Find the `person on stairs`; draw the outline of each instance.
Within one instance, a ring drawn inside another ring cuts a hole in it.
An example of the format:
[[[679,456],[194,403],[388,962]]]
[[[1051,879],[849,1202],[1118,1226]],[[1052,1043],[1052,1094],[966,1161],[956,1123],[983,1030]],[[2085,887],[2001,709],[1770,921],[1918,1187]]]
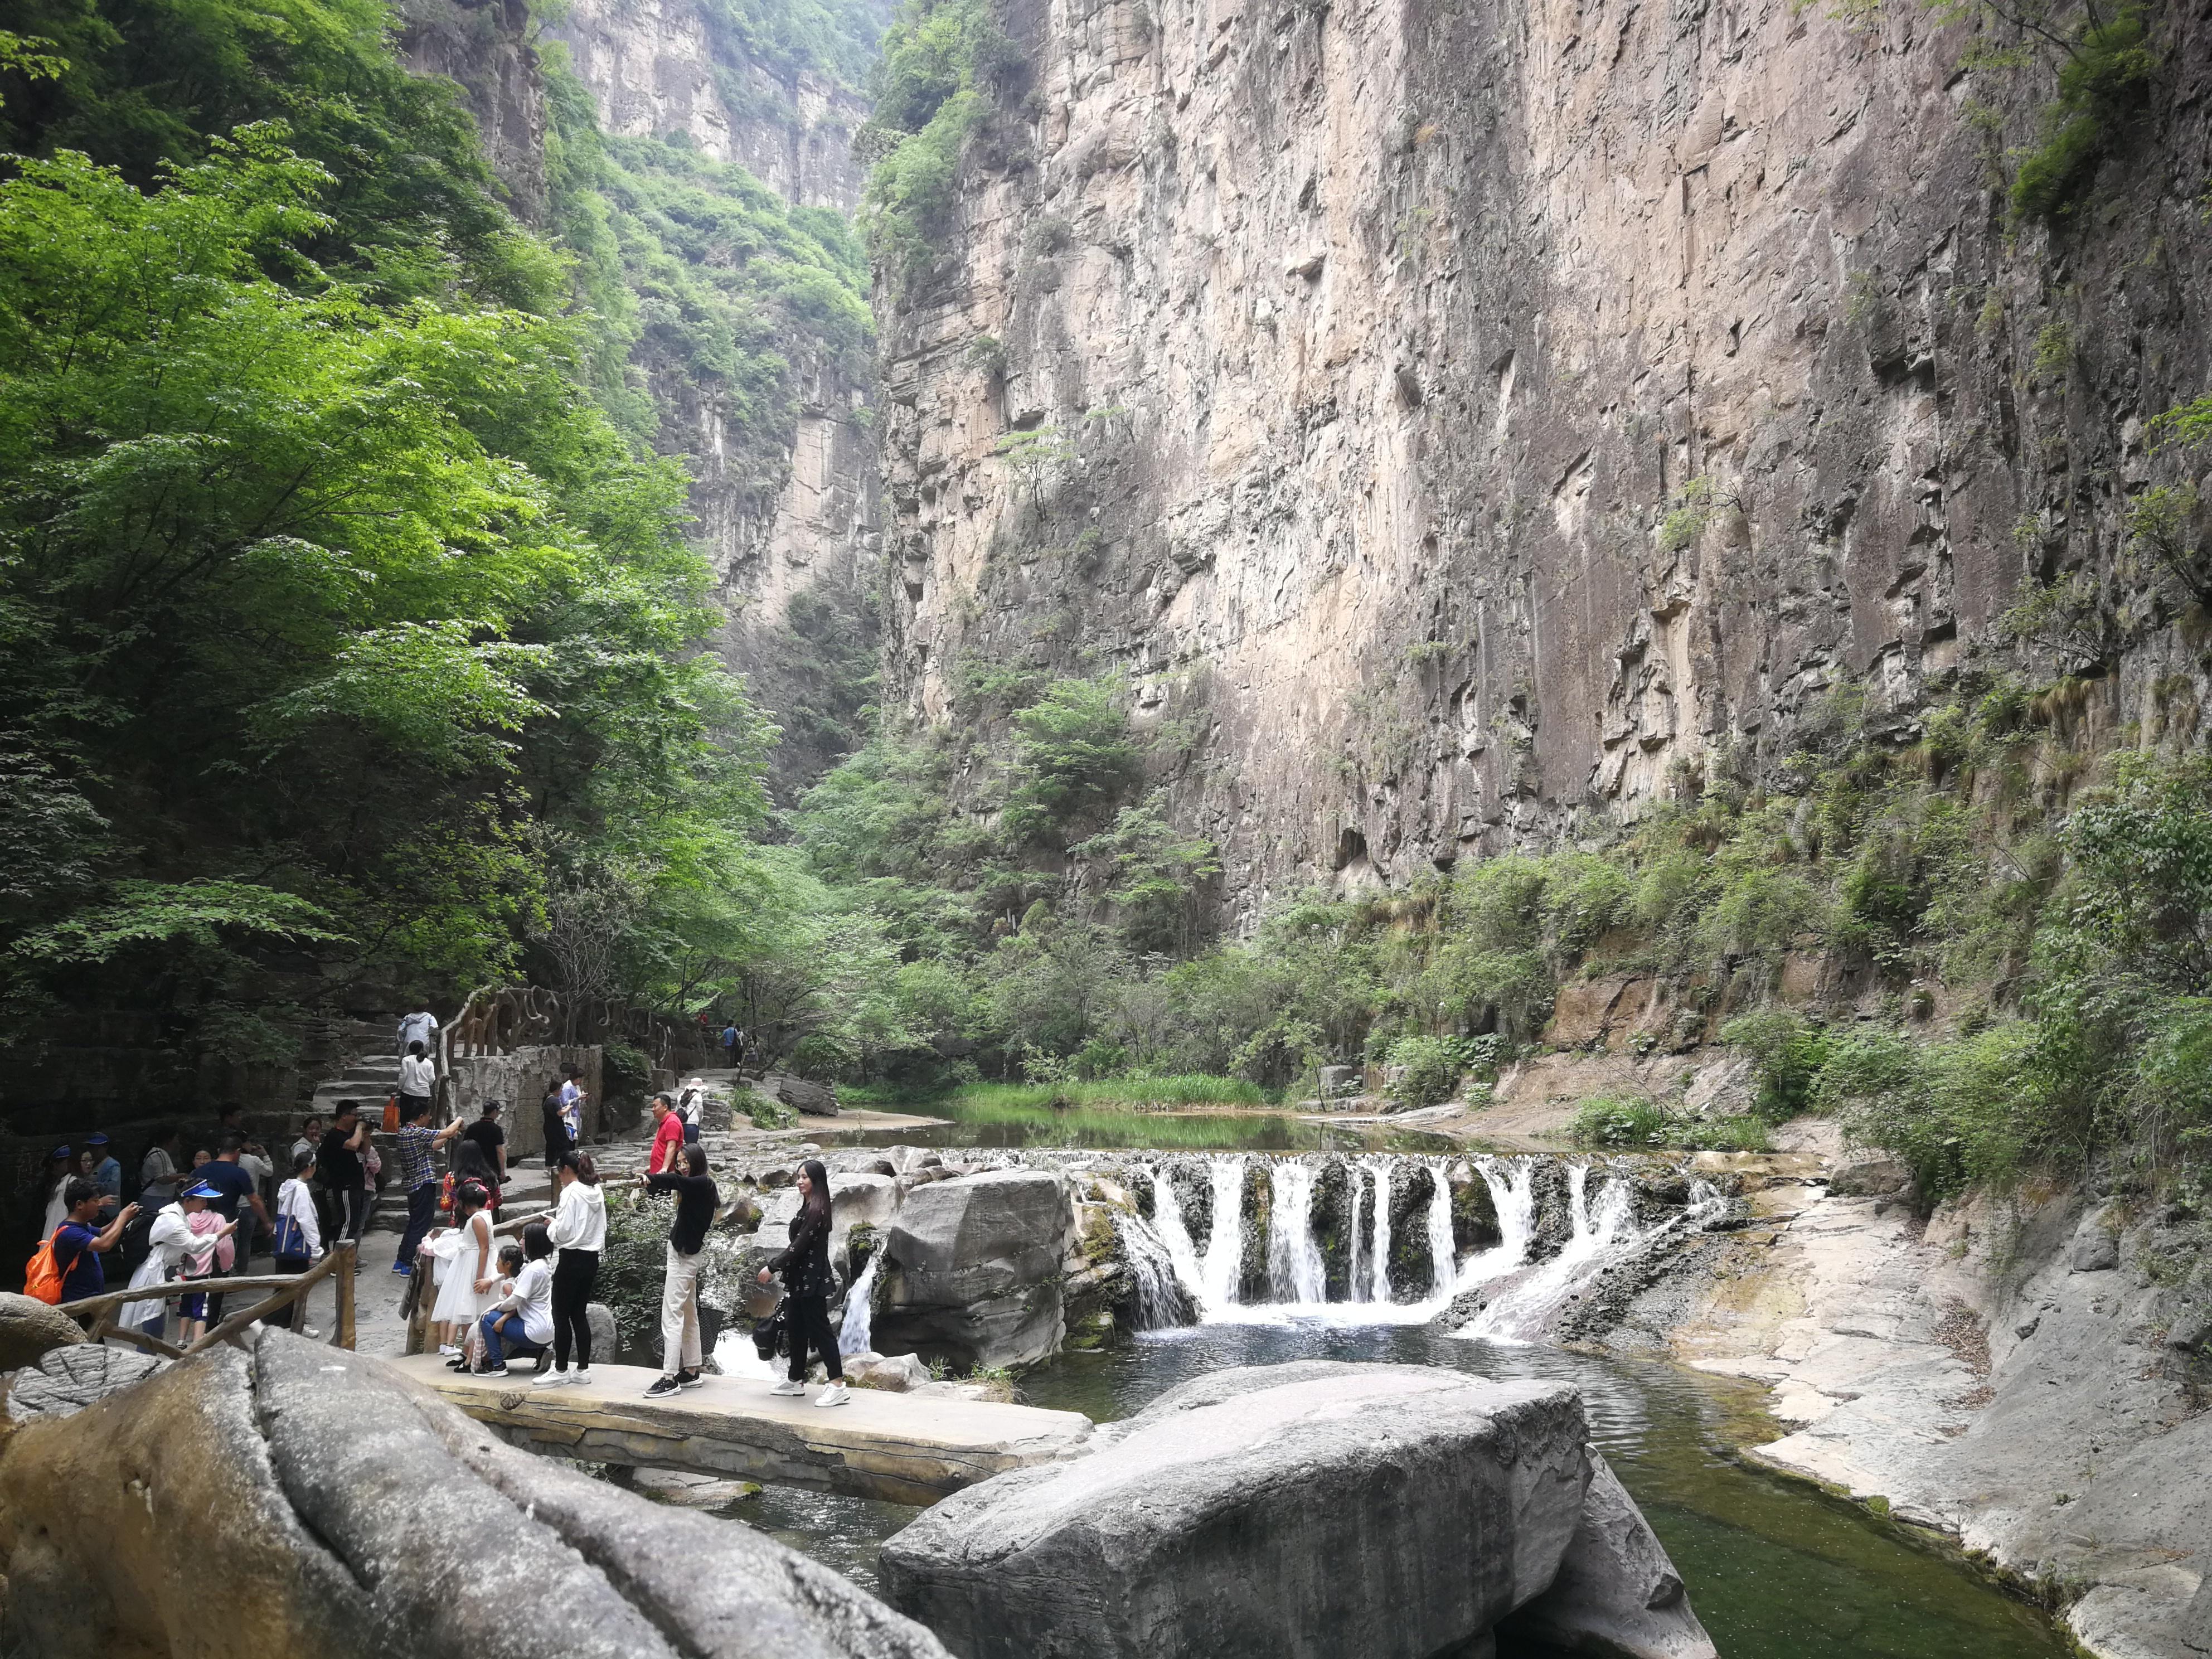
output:
[[[638,1182],[648,1190],[675,1193],[678,1205],[668,1241],[662,1306],[663,1373],[645,1392],[647,1399],[661,1398],[703,1383],[703,1357],[698,1315],[698,1280],[706,1261],[705,1241],[719,1203],[718,1188],[708,1173],[708,1158],[702,1146],[687,1146],[680,1152],[682,1173],[642,1174]]]
[[[557,1192],[557,1209],[541,1218],[559,1255],[551,1285],[554,1369],[538,1381],[540,1387],[591,1384],[592,1335],[588,1311],[606,1236],[606,1211],[596,1170],[589,1154],[572,1150],[562,1154],[554,1167]],[[578,1363],[573,1374],[568,1368],[572,1346]]]
[[[819,1407],[844,1405],[850,1395],[843,1381],[837,1335],[828,1317],[828,1297],[834,1287],[828,1253],[832,1219],[832,1203],[828,1174],[819,1159],[805,1162],[797,1182],[802,1205],[790,1228],[788,1246],[758,1273],[759,1283],[767,1284],[775,1272],[782,1273],[790,1305],[791,1352],[787,1378],[771,1390],[781,1396],[804,1395],[810,1346],[823,1361],[829,1386],[812,1402]]]
[[[413,1271],[416,1252],[435,1220],[440,1190],[434,1154],[459,1135],[465,1125],[458,1120],[442,1130],[431,1131],[428,1121],[431,1108],[428,1097],[401,1097],[402,1121],[397,1135],[397,1164],[400,1185],[408,1200],[408,1219],[393,1267],[395,1273],[406,1275]]]
[[[329,1231],[333,1237],[360,1241],[368,1218],[368,1181],[362,1155],[369,1146],[368,1127],[357,1101],[342,1101],[335,1113],[318,1152],[316,1167],[332,1224]]]
[[[403,1016],[398,1023],[398,1050],[403,1057],[415,1051],[416,1044],[425,1052],[434,1041],[441,1024],[431,1012],[428,998],[416,998],[413,1011]]]

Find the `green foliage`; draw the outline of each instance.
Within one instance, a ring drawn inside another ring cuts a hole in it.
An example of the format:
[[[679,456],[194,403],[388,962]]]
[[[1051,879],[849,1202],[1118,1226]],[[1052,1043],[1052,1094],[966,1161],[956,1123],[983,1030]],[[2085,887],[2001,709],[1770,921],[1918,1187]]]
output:
[[[1108,831],[1068,848],[1070,857],[1094,860],[1103,872],[1123,939],[1136,951],[1187,954],[1194,942],[1206,884],[1221,871],[1213,843],[1175,831],[1157,798],[1139,807],[1123,807]]]
[[[2075,211],[2119,131],[2142,107],[2159,64],[2141,8],[2127,7],[2108,19],[2091,11],[2070,41],[2060,67],[2057,97],[2044,109],[2042,137],[2035,148],[2021,156],[2011,193],[2011,206],[2016,219],[2050,222],[2060,220]]]
[[[1738,1017],[1723,1027],[1719,1034],[1723,1042],[1745,1049],[1752,1058],[1758,1079],[1757,1111],[1768,1122],[1779,1123],[1802,1113],[1812,1105],[1815,1089],[1830,1053],[1829,1035],[1793,1011],[1775,1007]]]
[[[1389,1088],[1390,1097],[1402,1106],[1417,1109],[1450,1100],[1459,1083],[1462,1070],[1455,1057],[1441,1040],[1431,1036],[1414,1036],[1400,1038],[1389,1050],[1389,1063],[1402,1069]]]
[[[1140,775],[1141,757],[1113,684],[1104,681],[1055,682],[1037,702],[1015,714],[1013,781],[1007,794],[1003,822],[1009,836],[1021,841],[1058,837],[1066,826],[1107,809]]]
[[[1612,1147],[1662,1146],[1667,1140],[1670,1120],[1660,1104],[1644,1097],[1594,1097],[1581,1102],[1567,1131],[1570,1139],[1581,1145]]]

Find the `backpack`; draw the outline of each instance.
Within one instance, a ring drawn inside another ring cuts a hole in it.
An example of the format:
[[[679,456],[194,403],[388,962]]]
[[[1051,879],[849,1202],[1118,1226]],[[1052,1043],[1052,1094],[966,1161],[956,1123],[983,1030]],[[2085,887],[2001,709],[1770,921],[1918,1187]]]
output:
[[[58,1305],[62,1300],[64,1272],[55,1255],[54,1243],[59,1233],[58,1228],[54,1236],[46,1238],[27,1262],[24,1293],[27,1297],[52,1305]]]

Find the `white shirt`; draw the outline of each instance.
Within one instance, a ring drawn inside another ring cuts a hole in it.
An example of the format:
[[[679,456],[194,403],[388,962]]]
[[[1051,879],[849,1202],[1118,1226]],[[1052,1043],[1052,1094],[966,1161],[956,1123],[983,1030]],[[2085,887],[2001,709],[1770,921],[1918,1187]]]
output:
[[[606,1215],[604,1194],[599,1187],[579,1179],[569,1183],[562,1192],[548,1235],[557,1249],[599,1253],[605,1249],[606,1230]]]
[[[498,1310],[521,1314],[526,1340],[537,1344],[550,1343],[554,1335],[550,1311],[550,1291],[553,1270],[546,1259],[527,1262],[514,1279],[512,1291],[497,1304]]]
[[[435,1087],[435,1066],[427,1057],[420,1058],[410,1055],[400,1060],[398,1091],[401,1095],[428,1099],[434,1094]]]
[[[277,1204],[278,1217],[289,1216],[299,1224],[310,1257],[319,1256],[322,1249],[319,1220],[313,1197],[305,1181],[295,1176],[284,1182],[279,1192]]]
[[[398,1029],[399,1045],[403,1054],[410,1042],[422,1042],[428,1048],[436,1031],[440,1029],[439,1023],[434,1015],[426,1011],[408,1013],[399,1020]]]
[[[195,1235],[190,1229],[188,1219],[180,1204],[172,1204],[159,1211],[149,1231],[149,1251],[161,1258],[164,1278],[184,1270],[186,1277],[204,1276],[211,1265],[217,1242],[213,1235]]]
[[[572,1079],[562,1084],[559,1098],[561,1115],[571,1139],[574,1139],[580,1133],[581,1089]]]

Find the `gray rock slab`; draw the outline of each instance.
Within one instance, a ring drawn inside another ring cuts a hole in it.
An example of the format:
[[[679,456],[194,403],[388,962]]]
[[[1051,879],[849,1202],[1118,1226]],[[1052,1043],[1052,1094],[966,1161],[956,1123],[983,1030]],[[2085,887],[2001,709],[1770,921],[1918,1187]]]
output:
[[[1605,1659],[1717,1659],[1717,1648],[1692,1611],[1681,1578],[1635,1504],[1594,1446],[1585,1448],[1592,1473],[1579,1523],[1551,1586],[1508,1619],[1501,1633],[1566,1652],[1603,1656]]]
[[[27,1424],[0,1443],[0,1620],[10,1650],[62,1659],[143,1653],[226,1655],[226,1659],[349,1659],[402,1653],[426,1659],[944,1659],[937,1640],[835,1573],[742,1526],[658,1504],[509,1447],[380,1361],[263,1331],[248,1353],[211,1350],[70,1419]]]
[[[73,1316],[52,1305],[15,1292],[0,1292],[0,1371],[9,1371],[35,1364],[52,1349],[86,1342],[85,1328]]]
[[[8,1390],[7,1409],[9,1419],[21,1423],[42,1415],[68,1417],[147,1377],[167,1363],[149,1352],[81,1343],[52,1349],[37,1364],[17,1371]]]
[[[1552,1583],[1581,1516],[1588,1475],[1581,1398],[1570,1386],[1528,1382],[1496,1382],[1435,1368],[1312,1362],[1219,1371],[1174,1389],[1136,1417],[1098,1431],[1094,1451],[1068,1462],[1012,1473],[948,1498],[884,1545],[880,1561],[886,1595],[969,1659],[1424,1659],[1480,1636]]]
[[[901,1201],[885,1241],[887,1273],[884,1298],[872,1333],[876,1347],[884,1352],[914,1352],[962,1367],[1031,1364],[1058,1351],[1064,1335],[1061,1273],[1075,1219],[1068,1179],[1053,1171],[1018,1169],[992,1171],[916,1186]]]

